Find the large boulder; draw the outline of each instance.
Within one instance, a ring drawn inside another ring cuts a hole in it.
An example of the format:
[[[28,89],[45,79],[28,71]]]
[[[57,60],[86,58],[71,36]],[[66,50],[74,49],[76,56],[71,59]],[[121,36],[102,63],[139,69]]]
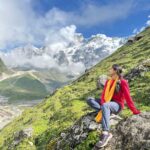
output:
[[[127,118],[123,119],[118,116],[119,115],[113,115],[112,113],[111,117],[110,122],[111,120],[111,126],[114,125],[111,129],[111,133],[113,134],[113,138],[109,141],[107,146],[104,147],[100,150],[149,150],[150,148],[150,112],[141,112],[143,113],[137,115],[133,115]],[[75,124],[70,128],[61,133],[59,138],[55,144],[54,149],[57,150],[65,150],[66,146],[66,144],[69,148],[69,150],[73,150],[74,149],[88,137],[89,132],[96,130],[97,130],[100,134],[102,129],[101,124],[95,122],[94,119],[96,112],[91,112],[77,120]],[[93,145],[93,150],[98,150],[101,149],[97,147]],[[95,144],[96,146],[96,143],[99,141],[95,141]]]
[[[117,126],[112,130],[113,136],[113,137],[109,142],[107,146],[103,148],[100,149],[103,150],[150,150],[150,112],[144,112],[138,115],[134,115],[123,120],[119,122]],[[98,150],[99,149],[95,147],[94,150]]]

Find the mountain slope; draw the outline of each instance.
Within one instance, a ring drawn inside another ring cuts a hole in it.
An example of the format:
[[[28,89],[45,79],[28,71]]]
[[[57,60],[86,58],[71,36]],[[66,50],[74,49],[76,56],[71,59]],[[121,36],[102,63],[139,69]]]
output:
[[[78,119],[83,115],[92,110],[92,109],[88,107],[85,101],[87,96],[94,96],[99,97],[101,91],[97,90],[96,85],[96,80],[99,75],[107,73],[108,69],[113,63],[117,63],[123,66],[125,74],[130,74],[131,69],[133,69],[140,65],[144,60],[148,60],[150,56],[150,28],[148,28],[137,36],[141,36],[141,39],[137,38],[133,41],[126,44],[120,48],[112,54],[90,69],[83,75],[75,81],[70,84],[63,87],[57,90],[49,97],[44,99],[41,103],[37,105],[33,108],[25,110],[22,115],[17,118],[12,122],[5,127],[0,133],[0,141],[1,149],[16,149],[20,150],[28,149],[32,150],[37,149],[37,150],[46,149],[52,150],[56,143],[59,137],[61,132],[73,125],[77,119]],[[139,76],[136,76],[129,82],[132,96],[136,106],[142,111],[150,111],[150,98],[149,96],[150,88],[148,83],[150,83],[150,71],[148,70]],[[88,139],[86,142],[82,144],[82,147],[78,146],[78,150],[82,149],[90,149],[90,142],[94,140],[94,138]],[[125,109],[121,114],[123,117],[131,115],[131,110]],[[66,144],[63,148],[64,150],[69,149]],[[23,136],[25,132],[29,136]],[[97,132],[93,134],[99,135]],[[147,65],[149,66],[149,62]]]
[[[8,102],[12,102],[12,99],[14,104],[14,100],[29,100],[43,98],[45,94],[46,96],[48,93],[45,86],[44,86],[42,82],[39,81],[39,80],[28,74],[23,74],[23,75],[10,78],[4,80],[0,82],[0,93],[1,95],[9,97],[10,101]]]
[[[51,71],[36,71],[32,70],[30,71],[14,71],[14,73],[9,74],[3,73],[3,76],[1,76],[0,83],[0,94],[8,98],[11,103],[17,102],[17,101],[21,103],[21,101],[28,100],[36,100],[44,98],[46,95],[51,93],[57,88],[62,86],[66,84],[70,81],[73,80],[74,76],[67,76],[67,74],[61,73],[63,74],[59,74],[59,72],[53,69],[53,71],[51,68]]]

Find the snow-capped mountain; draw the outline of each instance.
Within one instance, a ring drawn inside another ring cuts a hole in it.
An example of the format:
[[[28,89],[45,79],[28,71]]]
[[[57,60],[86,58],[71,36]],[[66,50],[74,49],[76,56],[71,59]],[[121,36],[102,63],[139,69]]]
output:
[[[107,36],[103,34],[99,34],[91,36],[91,38],[87,39],[86,39],[81,35],[83,34],[76,34],[73,41],[68,42],[67,44],[62,42],[59,43],[59,41],[50,45],[45,45],[44,47],[38,48],[30,44],[23,47],[19,47],[14,49],[9,52],[5,53],[4,52],[0,52],[0,56],[6,65],[11,68],[17,68],[20,70],[28,69],[26,70],[34,69],[38,70],[39,69],[48,69],[54,68],[64,72],[70,72],[73,74],[79,74],[85,70],[85,69],[89,68],[97,63],[104,58],[112,53],[118,48],[124,44],[126,40],[124,38],[112,37],[107,37]]]
[[[18,47],[8,52],[0,52],[0,56],[2,60],[7,67],[10,73],[3,72],[0,77],[0,94],[7,97],[12,100],[36,99],[40,99],[44,97],[43,96],[53,92],[55,89],[65,85],[69,83],[75,79],[83,73],[87,69],[91,67],[107,56],[114,52],[118,48],[126,42],[126,39],[122,38],[118,38],[108,37],[103,34],[99,34],[95,35],[88,39],[86,39],[80,34],[77,33],[72,35],[67,39],[64,37],[60,40],[54,42],[50,44],[46,44],[45,46],[38,48],[33,45],[29,44],[23,47]],[[10,95],[7,93],[13,93]]]

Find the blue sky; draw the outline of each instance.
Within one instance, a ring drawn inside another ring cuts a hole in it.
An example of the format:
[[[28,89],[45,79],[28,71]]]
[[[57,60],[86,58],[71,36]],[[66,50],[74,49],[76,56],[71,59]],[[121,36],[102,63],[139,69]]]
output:
[[[2,0],[0,7],[0,50],[5,50],[28,44],[29,43],[38,46],[38,47],[54,43],[60,41],[64,38],[69,41],[73,40],[72,38],[74,34],[79,33],[83,34],[84,38],[88,38],[92,35],[100,33],[105,34],[108,36],[117,37],[124,37],[132,35],[133,31],[140,31],[141,28],[149,24],[150,16],[150,0],[10,0]]]
[[[150,1],[148,0],[126,0],[126,4],[128,3],[132,5],[130,8],[134,10],[129,10],[125,17],[116,19],[116,20],[109,23],[106,22],[94,25],[90,27],[83,26],[79,26],[77,29],[77,32],[82,32],[85,37],[89,37],[93,34],[101,33],[105,34],[109,36],[127,36],[131,35],[135,27],[136,28],[140,29],[143,25],[144,26],[148,18],[147,18],[150,14]],[[114,5],[116,4],[122,3],[123,6],[124,4],[125,0],[38,0],[33,3],[33,7],[36,12],[42,15],[43,15],[48,11],[54,7],[56,7],[67,12],[73,11],[77,12],[80,11],[81,7],[87,3],[88,4],[92,4],[98,6],[108,6],[114,3]],[[96,14],[99,15],[103,15],[101,14]],[[110,11],[111,13],[111,10],[107,10]],[[119,10],[118,13],[120,13]]]

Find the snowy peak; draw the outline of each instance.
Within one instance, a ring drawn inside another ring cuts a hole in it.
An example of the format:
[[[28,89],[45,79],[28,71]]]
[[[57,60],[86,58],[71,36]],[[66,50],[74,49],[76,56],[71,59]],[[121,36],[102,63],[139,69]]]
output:
[[[82,34],[78,33],[69,35],[69,36],[64,37],[66,31],[67,30],[63,31],[63,28],[61,32],[63,36],[59,36],[59,40],[55,41],[52,43],[43,47],[39,48],[36,47],[30,44],[27,45],[23,47],[19,47],[14,49],[9,52],[5,53],[4,52],[0,52],[0,57],[2,58],[6,65],[12,68],[20,68],[37,69],[45,69],[56,68],[59,70],[66,72],[74,72],[75,69],[77,74],[83,72],[86,68],[90,68],[91,67],[112,53],[118,48],[124,44],[126,40],[123,38],[113,37],[109,37],[103,34],[92,35],[90,39],[85,39]],[[55,36],[54,39],[58,39]]]
[[[23,56],[30,59],[31,58],[35,56],[39,56],[43,54],[43,49],[38,48],[30,44],[27,45],[23,47],[15,48],[13,51],[12,49],[12,53],[16,53],[18,55]]]

